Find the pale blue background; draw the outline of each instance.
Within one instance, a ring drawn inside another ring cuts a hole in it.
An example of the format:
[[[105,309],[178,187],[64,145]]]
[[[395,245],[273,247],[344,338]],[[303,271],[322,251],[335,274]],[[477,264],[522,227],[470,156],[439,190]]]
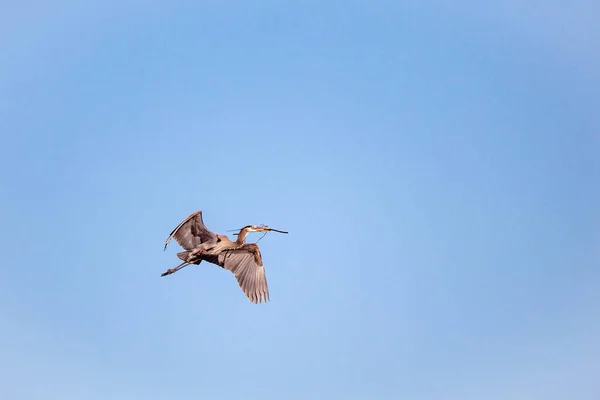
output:
[[[463,1],[337,1],[3,2],[0,14],[0,225],[0,396],[4,399],[516,399],[600,399],[600,30],[598,1]],[[176,264],[177,244],[162,252],[164,239],[181,220],[196,210],[203,210],[206,224],[217,233],[261,222],[290,232],[289,236],[270,234],[260,242],[271,291],[271,304],[256,306],[247,301],[231,274],[207,264],[162,279],[159,274]]]

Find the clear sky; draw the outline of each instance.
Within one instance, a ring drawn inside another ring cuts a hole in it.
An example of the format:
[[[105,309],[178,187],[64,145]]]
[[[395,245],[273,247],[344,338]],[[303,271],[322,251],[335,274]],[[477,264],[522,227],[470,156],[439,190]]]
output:
[[[600,398],[600,70],[600,7],[596,1],[305,1],[120,1],[84,2],[4,2],[0,14],[0,268],[0,397],[8,399],[233,399],[588,400]],[[291,232],[287,235],[270,234],[260,241],[272,299],[266,306],[249,303],[230,273],[207,263],[161,279],[160,274],[178,263],[176,242],[163,253],[164,240],[181,219],[201,209],[208,227],[219,234],[249,224],[265,224]]]

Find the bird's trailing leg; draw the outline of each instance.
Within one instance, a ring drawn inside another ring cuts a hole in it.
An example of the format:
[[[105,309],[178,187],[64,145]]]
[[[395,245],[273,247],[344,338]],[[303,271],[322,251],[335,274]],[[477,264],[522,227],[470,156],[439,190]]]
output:
[[[187,262],[184,262],[182,263],[176,267],[168,270],[165,273],[161,274],[161,278],[162,277],[172,274],[189,265],[191,264]]]

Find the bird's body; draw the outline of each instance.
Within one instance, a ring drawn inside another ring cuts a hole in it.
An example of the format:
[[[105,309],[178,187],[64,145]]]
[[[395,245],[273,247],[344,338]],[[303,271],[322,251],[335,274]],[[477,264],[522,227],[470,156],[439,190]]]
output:
[[[165,249],[173,237],[186,251],[176,254],[183,262],[178,266],[165,272],[161,276],[169,275],[191,264],[199,264],[203,261],[210,262],[230,271],[234,274],[240,287],[252,303],[269,302],[269,294],[264,267],[259,247],[255,244],[247,244],[245,240],[248,234],[252,232],[263,232],[274,231],[282,233],[288,233],[261,226],[247,226],[241,229],[236,241],[231,241],[227,236],[215,234],[206,228],[202,219],[202,212],[198,211],[187,218],[172,231],[165,244]]]

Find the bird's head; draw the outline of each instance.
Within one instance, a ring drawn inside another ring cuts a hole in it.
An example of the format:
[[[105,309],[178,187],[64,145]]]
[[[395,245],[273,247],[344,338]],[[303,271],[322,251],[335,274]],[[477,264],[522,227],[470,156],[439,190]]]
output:
[[[249,225],[241,229],[243,230],[247,230],[249,232],[263,232],[262,227],[262,226],[253,225]]]
[[[254,232],[268,232],[272,231],[287,234],[288,232],[278,230],[270,228],[264,225],[248,225],[240,230],[240,232],[245,230],[249,233]]]

